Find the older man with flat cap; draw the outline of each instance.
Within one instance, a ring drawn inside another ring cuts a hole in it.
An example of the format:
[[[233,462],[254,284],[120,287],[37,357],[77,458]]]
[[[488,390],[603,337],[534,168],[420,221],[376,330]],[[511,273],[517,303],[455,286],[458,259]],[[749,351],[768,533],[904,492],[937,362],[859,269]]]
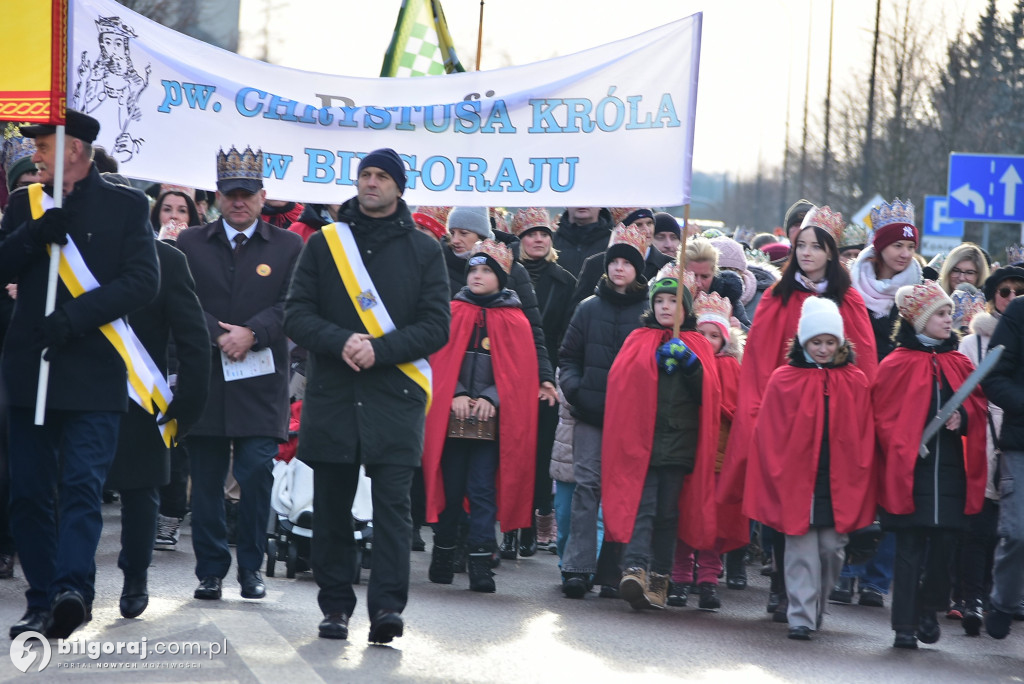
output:
[[[158,293],[159,271],[146,198],[140,191],[104,181],[92,161],[92,144],[100,130],[98,121],[82,113],[67,109],[64,159],[56,159],[56,128],[48,125],[23,126],[22,134],[35,140],[34,161],[43,183],[16,190],[0,225],[0,282],[18,281],[18,293],[0,364],[9,404],[11,499],[11,525],[28,586],[25,617],[9,629],[12,637],[27,631],[41,632],[52,638],[65,638],[90,618],[94,595],[95,555],[102,528],[102,488],[117,445],[121,416],[127,411],[129,397],[127,368],[110,336],[111,324],[147,304]],[[50,247],[61,245],[74,277],[62,273],[53,313],[44,315]],[[44,349],[50,365],[44,425],[34,425],[39,358]],[[52,188],[57,164],[64,164],[63,188]],[[53,208],[52,194],[63,192],[63,208]]]
[[[426,412],[431,397],[430,368],[425,359],[447,342],[450,324],[448,281],[438,241],[417,230],[402,196],[407,178],[403,160],[390,148],[367,153],[358,166],[357,195],[340,206],[337,221],[309,237],[296,270],[287,301],[285,326],[290,338],[310,352],[298,457],[314,468],[314,509],[311,566],[320,589],[318,601],[325,618],[319,625],[320,638],[348,639],[348,622],[357,604],[353,586],[358,577],[351,511],[361,464],[372,481],[374,540],[367,600],[370,618],[369,642],[386,644],[404,633],[402,614],[407,601],[412,528],[410,489],[415,468],[421,464]]]
[[[267,590],[260,571],[264,554],[272,484],[272,463],[280,444],[287,440],[289,412],[287,340],[283,331],[285,294],[303,242],[300,236],[259,219],[264,200],[262,151],[232,149],[217,154],[217,202],[222,219],[181,231],[175,245],[186,255],[210,336],[211,372],[206,409],[185,440],[192,477],[192,541],[196,560],[195,573],[200,582],[193,595],[195,599],[218,600],[222,597],[222,582],[231,566],[223,491],[229,465],[240,488],[236,549],[237,573],[242,598],[263,599]]]

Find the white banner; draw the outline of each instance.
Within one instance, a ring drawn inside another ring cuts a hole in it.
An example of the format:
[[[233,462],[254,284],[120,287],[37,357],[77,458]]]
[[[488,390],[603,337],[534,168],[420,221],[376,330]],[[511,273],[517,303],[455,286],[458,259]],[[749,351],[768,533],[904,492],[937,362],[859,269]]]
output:
[[[358,160],[373,148],[390,147],[400,153],[409,170],[405,199],[410,205],[539,206],[676,206],[689,202],[702,14],[697,14],[624,40],[544,62],[492,71],[413,78],[352,78],[294,70],[244,58],[165,28],[110,0],[72,0],[67,104],[101,120],[98,142],[119,160],[123,175],[208,189],[215,187],[217,150],[250,146],[263,149],[268,198],[334,204],[353,196]],[[338,62],[345,63],[344,45],[338,45]]]

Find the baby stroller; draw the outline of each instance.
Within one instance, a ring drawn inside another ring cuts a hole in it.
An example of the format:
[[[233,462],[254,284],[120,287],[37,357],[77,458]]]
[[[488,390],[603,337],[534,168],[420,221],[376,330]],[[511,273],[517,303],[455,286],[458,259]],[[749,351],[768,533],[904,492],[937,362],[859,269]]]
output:
[[[313,497],[313,470],[294,456],[297,446],[298,425],[301,418],[301,400],[292,404],[289,442],[282,446],[275,460],[273,472],[274,482],[271,495],[271,512],[266,549],[267,557],[266,576],[275,577],[277,560],[285,562],[286,578],[294,578],[296,573],[310,569],[310,542],[312,537]],[[360,466],[360,478],[352,509],[357,549],[356,584],[361,581],[361,570],[370,567],[370,554],[372,547],[372,504],[369,478]]]

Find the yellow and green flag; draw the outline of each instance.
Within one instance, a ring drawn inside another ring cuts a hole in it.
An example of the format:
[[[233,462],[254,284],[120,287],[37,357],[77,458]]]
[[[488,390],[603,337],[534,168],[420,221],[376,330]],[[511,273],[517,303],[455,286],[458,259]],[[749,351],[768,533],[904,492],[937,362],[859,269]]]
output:
[[[67,44],[67,0],[0,0],[0,62],[6,66],[0,72],[0,120],[62,125],[65,121]]]
[[[401,77],[435,75],[465,71],[456,55],[441,5],[439,0],[403,0],[392,39],[386,54],[381,72],[381,77]]]

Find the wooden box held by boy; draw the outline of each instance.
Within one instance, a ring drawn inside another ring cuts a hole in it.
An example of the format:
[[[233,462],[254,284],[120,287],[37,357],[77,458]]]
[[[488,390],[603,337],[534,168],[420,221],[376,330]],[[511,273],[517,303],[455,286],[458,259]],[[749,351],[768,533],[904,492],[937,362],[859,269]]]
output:
[[[497,424],[496,415],[483,422],[475,417],[471,417],[464,419],[457,418],[454,413],[450,413],[447,436],[450,438],[457,438],[487,440],[493,441],[495,438],[495,429]]]

